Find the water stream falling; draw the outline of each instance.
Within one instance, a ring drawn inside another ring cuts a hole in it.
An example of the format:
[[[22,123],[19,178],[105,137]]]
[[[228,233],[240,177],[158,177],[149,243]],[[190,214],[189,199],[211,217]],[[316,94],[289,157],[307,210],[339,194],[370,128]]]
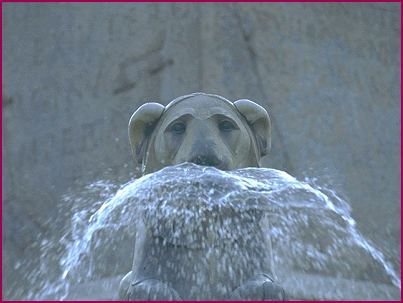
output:
[[[282,171],[264,168],[249,168],[228,172],[224,172],[211,167],[203,167],[191,164],[182,164],[142,177],[121,186],[101,181],[86,187],[85,194],[67,195],[60,213],[68,218],[69,224],[58,228],[58,232],[39,243],[41,254],[39,269],[29,274],[34,286],[27,295],[27,299],[55,299],[78,298],[101,298],[102,289],[108,284],[108,299],[116,298],[119,278],[131,270],[137,225],[141,221],[152,235],[162,239],[173,246],[183,247],[187,250],[201,252],[210,262],[208,266],[195,266],[195,272],[185,271],[181,273],[184,283],[195,284],[183,286],[197,297],[197,288],[213,282],[218,286],[223,280],[219,273],[220,264],[225,264],[225,272],[239,269],[238,264],[251,263],[242,249],[225,251],[225,247],[232,247],[233,243],[249,243],[258,251],[269,251],[273,276],[292,298],[309,299],[400,299],[400,278],[381,252],[364,238],[358,231],[350,214],[349,205],[333,191],[300,181]],[[271,243],[271,248],[256,235],[263,230]],[[211,276],[212,265],[216,274]]]

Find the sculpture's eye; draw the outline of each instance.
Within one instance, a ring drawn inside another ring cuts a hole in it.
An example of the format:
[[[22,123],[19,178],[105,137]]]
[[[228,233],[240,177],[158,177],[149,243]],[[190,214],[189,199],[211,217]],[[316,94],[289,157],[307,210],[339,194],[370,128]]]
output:
[[[176,122],[170,126],[170,130],[175,134],[179,135],[184,133],[186,129],[186,124],[183,122],[180,121]]]
[[[229,132],[236,129],[237,128],[234,123],[228,120],[224,120],[219,123],[219,127],[220,131],[227,132]]]

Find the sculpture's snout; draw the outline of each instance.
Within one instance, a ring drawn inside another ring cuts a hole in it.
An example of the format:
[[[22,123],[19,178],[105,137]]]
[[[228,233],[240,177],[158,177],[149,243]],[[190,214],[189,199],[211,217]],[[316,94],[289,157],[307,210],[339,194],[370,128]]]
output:
[[[204,139],[200,137],[194,143],[190,154],[187,161],[199,165],[206,166],[210,166],[222,169],[224,169],[223,161],[218,156],[219,152],[218,147],[219,145],[212,140],[205,138],[207,136],[204,136]]]
[[[202,155],[197,155],[191,158],[189,162],[199,165],[208,166],[220,167],[221,166],[221,162],[215,154],[200,154]]]

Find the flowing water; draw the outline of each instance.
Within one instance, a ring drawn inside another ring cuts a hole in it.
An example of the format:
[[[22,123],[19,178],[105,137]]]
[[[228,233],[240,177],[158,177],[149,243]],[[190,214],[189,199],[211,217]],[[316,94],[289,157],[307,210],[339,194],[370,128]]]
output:
[[[165,260],[157,272],[174,272],[182,297],[193,299],[212,299],[208,296],[200,297],[200,293],[208,291],[212,294],[229,292],[224,283],[235,284],[255,270],[265,269],[284,288],[291,298],[308,299],[400,299],[400,278],[381,252],[364,238],[357,230],[347,203],[331,190],[298,180],[282,171],[264,168],[248,168],[225,172],[209,167],[203,167],[191,164],[182,164],[150,174],[121,186],[100,181],[86,187],[83,192],[65,196],[59,215],[68,219],[69,225],[57,224],[51,235],[38,243],[41,253],[39,269],[27,273],[32,284],[29,291],[25,295],[27,299],[60,299],[71,298],[71,292],[85,293],[86,298],[102,299],[99,289],[105,288],[105,283],[111,283],[109,298],[117,298],[116,279],[131,270],[136,237],[146,230],[150,237],[159,240],[154,243],[153,250],[160,245]],[[182,248],[171,253],[164,251],[176,247]],[[142,251],[142,246],[138,245],[135,249]]]

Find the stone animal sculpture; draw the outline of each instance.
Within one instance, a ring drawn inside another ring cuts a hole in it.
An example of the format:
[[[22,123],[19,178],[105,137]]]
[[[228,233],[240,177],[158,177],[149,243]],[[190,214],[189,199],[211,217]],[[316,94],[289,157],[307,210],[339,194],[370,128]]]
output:
[[[258,167],[260,159],[269,152],[271,143],[271,128],[269,116],[264,108],[249,100],[238,100],[233,103],[220,96],[200,93],[178,97],[166,106],[156,103],[147,103],[141,106],[132,116],[129,123],[129,136],[132,153],[136,162],[142,165],[144,174],[156,171],[166,166],[189,162],[201,165],[213,166],[223,170],[230,170],[247,167]]]
[[[129,138],[133,156],[136,162],[141,165],[143,174],[155,172],[167,166],[188,162],[205,166],[212,166],[222,170],[230,170],[248,167],[259,167],[261,158],[269,152],[271,141],[271,127],[269,115],[264,108],[249,100],[244,99],[232,102],[220,96],[202,93],[195,93],[174,99],[166,106],[156,103],[147,103],[138,108],[131,117],[129,124]],[[174,268],[178,271],[193,271],[197,262],[206,262],[205,250],[193,250],[189,247],[174,245],[153,237],[143,224],[138,224],[132,272],[131,270],[120,282],[119,299],[124,300],[187,300],[191,299],[224,300],[283,300],[285,296],[284,290],[273,281],[272,266],[270,262],[271,254],[271,247],[262,234],[256,236],[259,248],[255,255],[251,252],[250,260],[242,266],[245,273],[242,278],[233,273],[230,278],[222,277],[223,273],[228,274],[224,269],[221,273],[215,268],[210,270],[228,282],[229,286],[220,288],[220,284],[213,275],[200,283],[210,283],[209,288],[202,285],[188,285],[190,280],[197,284],[197,278],[185,280],[169,268]],[[210,264],[214,258],[213,267],[220,267],[220,253],[215,250],[216,256],[210,255]],[[260,260],[266,264],[255,270],[253,260],[267,257],[267,260]],[[200,291],[192,291],[196,286]]]

